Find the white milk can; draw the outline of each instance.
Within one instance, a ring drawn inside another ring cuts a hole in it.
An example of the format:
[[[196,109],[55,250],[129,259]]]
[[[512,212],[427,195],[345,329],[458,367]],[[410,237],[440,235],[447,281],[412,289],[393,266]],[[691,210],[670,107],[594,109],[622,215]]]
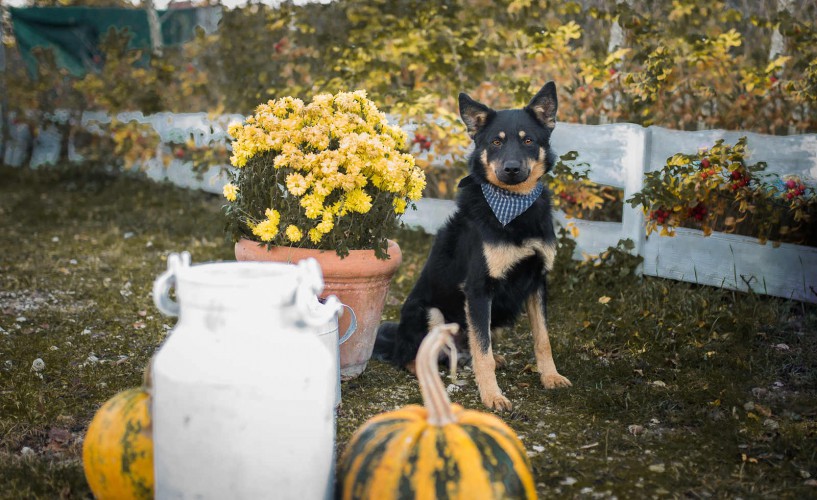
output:
[[[190,255],[185,253],[168,257],[168,271],[155,280],[153,294],[156,305],[164,314],[180,316],[178,322],[153,360],[153,420],[155,487],[156,498],[256,499],[261,498],[320,500],[332,496],[335,393],[338,377],[332,356],[314,332],[336,320],[341,305],[333,295],[323,305],[315,298],[324,286],[318,262],[310,259],[296,265],[260,262],[230,262],[190,266]],[[174,285],[178,304],[167,295]]]
[[[357,321],[355,313],[348,305],[342,304],[343,310],[341,311],[350,314],[350,323],[346,331],[343,336],[339,338],[339,329],[337,317],[333,317],[327,324],[315,327],[313,331],[332,356],[333,369],[336,373],[335,397],[334,404],[337,409],[341,403],[341,390],[340,359],[339,345],[347,341],[355,331],[357,327]]]

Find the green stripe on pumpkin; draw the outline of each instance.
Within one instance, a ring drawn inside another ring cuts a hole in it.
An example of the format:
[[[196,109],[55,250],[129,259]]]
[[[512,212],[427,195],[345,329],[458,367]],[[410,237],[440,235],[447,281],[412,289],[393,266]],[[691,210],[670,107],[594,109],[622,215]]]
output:
[[[463,425],[461,429],[465,430],[483,454],[483,467],[492,485],[498,483],[503,485],[504,493],[503,498],[527,498],[526,491],[518,472],[514,466],[514,461],[512,455],[518,452],[515,446],[510,450],[490,435],[486,433],[484,429],[469,425]]]
[[[344,459],[341,469],[343,495],[347,496],[347,489],[353,488],[347,497],[351,498],[366,498],[365,493],[369,485],[368,479],[371,475],[371,469],[377,466],[394,434],[401,431],[408,420],[401,419],[393,421],[384,420],[367,427],[353,437],[352,441],[344,454]]]

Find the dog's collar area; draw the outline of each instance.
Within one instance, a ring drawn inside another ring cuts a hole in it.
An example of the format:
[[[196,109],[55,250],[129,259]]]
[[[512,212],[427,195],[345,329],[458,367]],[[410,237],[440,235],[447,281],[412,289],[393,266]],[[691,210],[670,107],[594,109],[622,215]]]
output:
[[[537,182],[533,190],[527,194],[519,194],[508,191],[489,183],[482,183],[481,186],[483,195],[498,221],[505,226],[528,209],[542,194],[544,187],[542,184]]]

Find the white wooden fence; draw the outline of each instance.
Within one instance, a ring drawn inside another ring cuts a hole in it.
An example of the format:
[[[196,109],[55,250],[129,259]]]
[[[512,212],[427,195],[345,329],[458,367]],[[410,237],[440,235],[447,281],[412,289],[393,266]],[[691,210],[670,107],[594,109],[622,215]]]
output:
[[[643,274],[817,303],[817,248],[786,244],[775,248],[770,244],[760,244],[755,238],[719,233],[704,237],[701,231],[679,228],[675,237],[645,236],[643,212],[625,203],[621,223],[571,220],[579,230],[575,257],[581,258],[581,254],[599,254],[622,239],[631,239],[635,244],[634,252],[644,257]],[[678,152],[692,153],[721,139],[732,145],[742,136],[748,136],[749,160],[768,162],[768,171],[783,174],[796,174],[812,185],[817,184],[817,135],[777,136],[717,130],[690,132],[629,124],[585,125],[558,123],[553,136],[553,147],[559,153],[575,150],[579,152],[579,161],[590,164],[590,180],[623,189],[625,200],[642,188],[644,173],[662,168],[667,158]],[[244,119],[241,115],[226,115],[213,119],[204,114],[179,114],[163,113],[146,117],[138,112],[118,117],[151,123],[164,142],[183,142],[190,136],[198,146],[224,142],[228,123]],[[180,186],[220,193],[227,178],[222,168],[214,167],[199,176],[186,164],[174,159],[168,168],[156,158],[146,165],[147,175],[157,181],[166,180]],[[434,234],[454,210],[454,201],[423,198],[419,203],[417,211],[409,211],[404,218],[406,224]],[[47,130],[37,138],[31,161],[32,166],[55,162],[58,152],[59,139],[54,130]],[[20,165],[26,140],[25,128],[12,128],[13,140],[6,149],[5,164]],[[82,117],[85,124],[107,121],[105,115],[88,113]],[[562,213],[556,213],[561,224],[568,223]]]

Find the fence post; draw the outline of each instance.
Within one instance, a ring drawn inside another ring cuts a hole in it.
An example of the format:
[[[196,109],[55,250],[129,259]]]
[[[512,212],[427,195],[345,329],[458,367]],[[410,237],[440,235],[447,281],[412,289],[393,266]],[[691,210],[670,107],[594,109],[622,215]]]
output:
[[[624,174],[624,182],[623,197],[624,203],[622,211],[622,238],[632,240],[635,246],[631,252],[635,255],[644,256],[644,248],[646,237],[643,210],[639,207],[633,207],[625,201],[643,189],[644,174],[649,170],[649,163],[651,155],[652,129],[634,125],[628,128],[628,133],[633,134],[632,140],[627,141],[631,148],[623,160]],[[637,269],[637,273],[641,274],[643,270],[643,265]],[[637,145],[641,147],[632,147]]]
[[[769,61],[774,61],[777,57],[785,54],[785,41],[779,29],[779,25],[774,28],[774,30],[772,34],[770,46]],[[777,12],[788,11],[790,13],[793,5],[793,0],[777,0]]]
[[[149,27],[149,31],[152,48],[152,52],[154,56],[161,56],[163,51],[162,37],[160,23],[154,4],[154,0],[145,0],[145,10],[146,10]]]

